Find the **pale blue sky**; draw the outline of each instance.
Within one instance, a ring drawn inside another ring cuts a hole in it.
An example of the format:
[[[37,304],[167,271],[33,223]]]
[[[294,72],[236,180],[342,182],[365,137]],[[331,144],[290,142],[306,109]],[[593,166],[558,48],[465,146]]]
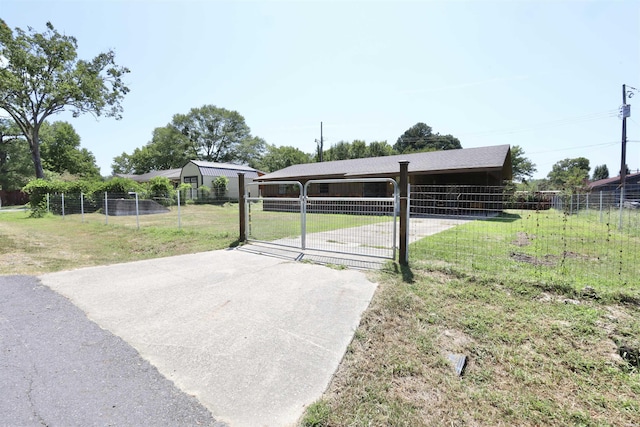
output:
[[[59,31],[77,37],[80,57],[88,59],[112,47],[116,52],[116,62],[132,70],[125,78],[131,91],[124,100],[124,120],[60,115],[51,119],[70,121],[82,137],[82,146],[93,152],[104,175],[110,174],[113,157],[147,144],[154,128],[166,125],[174,115],[208,103],[240,112],[254,134],[271,144],[293,146],[310,153],[315,151],[315,140],[320,137],[320,121],[324,123],[325,148],[341,140],[387,140],[392,146],[402,133],[417,122],[425,122],[437,132],[458,136],[464,148],[503,144],[520,145],[538,168],[535,177],[545,177],[555,162],[568,157],[588,157],[592,167],[606,163],[613,177],[620,169],[621,122],[617,116],[623,83],[640,89],[640,1],[349,1],[66,1],[0,0],[0,15],[11,28],[31,26],[41,31],[49,20]],[[632,116],[628,123],[627,163],[632,170],[640,168],[640,102],[640,93],[630,100]]]

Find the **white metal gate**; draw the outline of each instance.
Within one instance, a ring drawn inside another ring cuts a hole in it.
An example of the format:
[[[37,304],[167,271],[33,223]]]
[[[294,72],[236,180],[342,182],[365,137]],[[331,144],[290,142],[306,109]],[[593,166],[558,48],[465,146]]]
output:
[[[399,209],[397,184],[393,179],[381,178],[366,179],[342,179],[310,180],[303,184],[297,181],[286,181],[262,183],[251,183],[245,187],[247,240],[256,241],[308,250],[395,259],[396,255],[398,236],[397,226]]]

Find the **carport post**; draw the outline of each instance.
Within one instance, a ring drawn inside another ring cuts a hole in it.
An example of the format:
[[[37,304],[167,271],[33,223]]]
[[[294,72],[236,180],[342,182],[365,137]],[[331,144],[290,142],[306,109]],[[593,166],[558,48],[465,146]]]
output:
[[[408,226],[407,228],[408,217],[407,213],[408,207],[408,167],[409,161],[404,160],[399,162],[400,164],[400,181],[399,185],[400,199],[400,237],[399,260],[400,265],[404,266],[408,265],[408,240],[407,236]]]
[[[238,173],[238,183],[239,205],[239,238],[240,242],[246,241],[246,228],[245,205],[245,194],[244,173]]]

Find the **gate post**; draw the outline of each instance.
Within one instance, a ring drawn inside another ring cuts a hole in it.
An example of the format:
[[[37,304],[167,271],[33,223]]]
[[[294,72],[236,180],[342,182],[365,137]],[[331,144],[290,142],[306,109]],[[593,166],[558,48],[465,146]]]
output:
[[[408,167],[409,161],[404,160],[399,162],[400,164],[400,181],[399,185],[400,199],[400,237],[399,260],[400,265],[407,266],[408,264],[408,230],[407,226],[408,214]]]
[[[245,180],[244,182],[245,174],[243,173],[238,173],[238,184],[239,206],[239,242],[246,242],[246,222],[245,205],[246,201],[245,196]]]

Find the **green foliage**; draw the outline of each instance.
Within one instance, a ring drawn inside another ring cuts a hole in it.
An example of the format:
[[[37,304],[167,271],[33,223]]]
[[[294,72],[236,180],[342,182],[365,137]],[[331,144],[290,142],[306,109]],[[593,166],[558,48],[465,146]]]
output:
[[[108,180],[100,184],[93,192],[105,193],[104,192],[116,194],[120,196],[125,198],[129,197],[129,192],[141,193],[144,194],[145,190],[144,186],[130,179],[124,178],[116,177]]]
[[[72,125],[66,122],[57,121],[51,124],[45,121],[40,128],[41,156],[44,169],[56,172],[61,174],[65,172],[81,177],[92,177],[96,178],[100,176],[100,172],[93,154],[86,149],[80,147],[80,137],[76,132]]]
[[[236,148],[234,162],[248,165],[251,167],[258,169],[264,155],[267,149],[267,143],[263,138],[257,137],[250,137],[243,139]]]
[[[169,169],[180,168],[186,164],[189,160],[198,158],[197,152],[193,143],[184,135],[171,125],[166,125],[168,126],[155,128],[153,132],[152,140],[144,146],[140,148],[136,148],[131,155],[124,153],[114,158],[112,165],[112,170],[114,174],[118,173],[131,174],[141,174],[149,172],[153,170],[165,170]]]
[[[158,176],[149,180],[148,185],[148,189],[151,197],[168,197],[174,192],[173,185],[169,179],[165,177]]]
[[[462,148],[460,141],[451,135],[441,135],[438,133],[433,133],[432,128],[424,123],[420,122],[404,132],[398,139],[396,143],[393,147],[395,151],[401,154],[405,153],[443,150],[458,149]]]
[[[529,159],[524,156],[524,151],[519,145],[515,145],[510,148],[511,153],[511,157],[512,169],[513,180],[522,182],[532,177],[537,170],[535,164]]]
[[[89,112],[98,116],[103,115],[110,117],[121,118],[122,108],[120,102],[129,90],[121,79],[129,70],[115,64],[115,54],[112,50],[99,54],[90,61],[77,59],[77,42],[74,37],[60,34],[49,21],[45,32],[38,33],[30,27],[26,32],[19,28],[13,31],[0,19],[0,57],[4,58],[6,65],[0,69],[0,108],[6,111],[17,124],[28,142],[32,154],[36,178],[44,178],[40,149],[40,125],[49,116],[70,109],[74,117]]]
[[[366,142],[362,140],[354,140],[351,144],[349,148],[349,158],[354,159],[363,158],[368,157],[367,146]]]
[[[264,139],[250,136],[250,128],[246,125],[244,117],[237,112],[210,105],[205,105],[198,108],[193,108],[186,114],[175,114],[170,123],[163,127],[159,127],[154,130],[152,140],[142,147],[135,149],[130,155],[124,152],[113,159],[112,170],[114,174],[142,174],[150,171],[180,168],[191,160],[199,160],[245,164],[256,167],[260,164],[266,145]]]
[[[395,154],[393,148],[385,141],[375,141],[368,144],[362,140],[355,140],[351,143],[344,141],[340,141],[328,149],[324,151],[323,158],[326,161],[345,160],[350,159],[387,156]]]
[[[226,193],[229,180],[227,177],[223,176],[218,176],[212,183],[212,188],[214,192],[216,198],[223,198]]]
[[[374,141],[368,144],[367,151],[367,157],[379,157],[393,155],[394,153],[393,147],[388,144],[387,141]]]
[[[578,192],[585,189],[589,174],[590,168],[588,159],[583,157],[569,158],[556,162],[553,166],[547,177],[552,188],[555,189],[562,189],[569,192]]]
[[[272,172],[278,170],[294,165],[298,164],[311,163],[311,158],[309,155],[294,147],[288,146],[284,146],[278,147],[274,145],[269,145],[267,148],[267,152],[262,158],[258,166],[258,169],[268,172]]]
[[[27,142],[21,135],[21,131],[12,120],[4,118],[0,118],[0,189],[5,190],[14,190],[19,189],[28,183],[33,176],[33,164]]]
[[[47,212],[47,194],[58,193],[66,191],[67,184],[62,181],[47,181],[43,179],[36,179],[29,182],[22,190],[29,195],[29,204],[32,217],[43,217]]]
[[[325,151],[324,156],[324,161],[333,161],[350,159],[350,143],[344,141],[340,141],[333,145],[329,149]]]
[[[198,108],[193,108],[186,114],[177,114],[173,116],[171,125],[186,137],[193,144],[199,159],[214,162],[231,162],[239,160],[237,148],[246,140],[250,138],[250,128],[246,125],[244,117],[237,112],[217,107],[213,105],[205,105]]]
[[[608,168],[606,164],[602,164],[604,165],[599,165],[594,168],[594,170],[592,180],[595,181],[609,178],[609,173]]]

